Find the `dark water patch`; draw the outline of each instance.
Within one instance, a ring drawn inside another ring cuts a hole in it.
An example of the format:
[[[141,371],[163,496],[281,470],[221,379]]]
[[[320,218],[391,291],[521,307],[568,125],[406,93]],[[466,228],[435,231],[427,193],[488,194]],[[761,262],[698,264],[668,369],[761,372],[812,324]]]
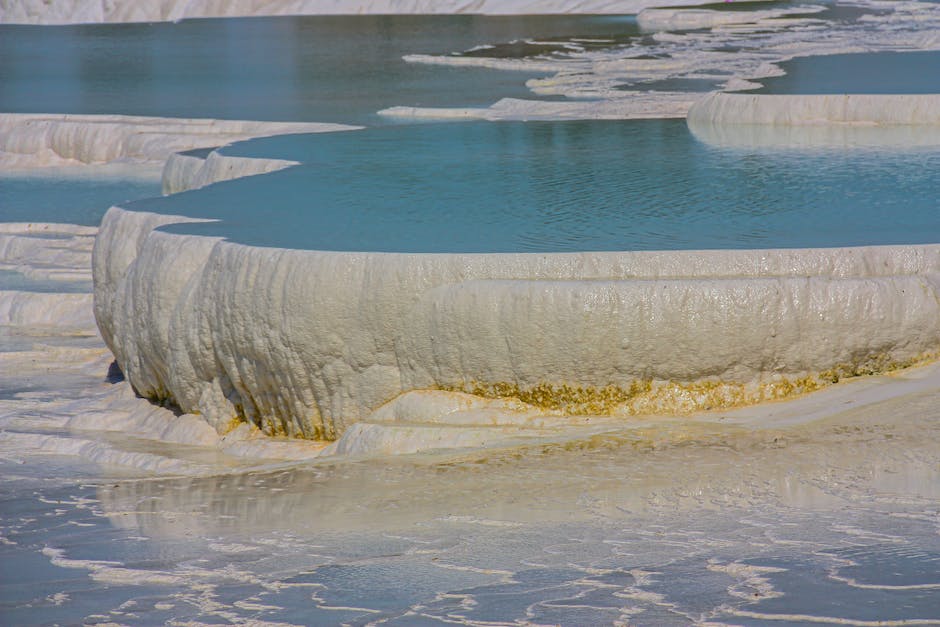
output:
[[[205,148],[199,148],[185,151],[177,153],[184,156],[188,156],[195,157],[202,159],[206,159],[212,152],[219,147],[207,147]]]
[[[719,2],[697,5],[683,5],[664,7],[665,8],[683,10],[700,10],[702,9],[725,12],[749,12],[769,9],[790,8],[788,7],[798,6],[799,3],[784,0],[782,1],[735,1],[729,0],[724,2]]]
[[[887,52],[831,55],[798,58],[779,64],[787,73],[783,76],[761,79],[765,87],[748,93],[769,94],[940,94],[940,51],[919,51],[915,52]]]
[[[818,3],[825,7],[823,11],[813,14],[812,17],[834,22],[847,23],[855,22],[860,18],[868,15],[877,16],[887,15],[893,12],[894,8],[886,8],[870,6],[855,6],[831,2]]]

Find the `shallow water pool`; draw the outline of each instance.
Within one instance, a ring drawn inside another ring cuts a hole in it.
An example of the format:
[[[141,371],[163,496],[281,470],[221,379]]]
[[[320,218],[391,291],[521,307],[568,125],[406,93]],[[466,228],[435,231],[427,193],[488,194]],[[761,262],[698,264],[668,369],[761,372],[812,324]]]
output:
[[[88,167],[70,172],[66,170],[34,171],[27,174],[11,172],[0,175],[0,222],[22,222],[31,223],[44,222],[76,224],[86,226],[97,226],[104,214],[111,205],[152,196],[159,196],[161,192],[159,170],[153,171],[152,167],[144,168],[145,176],[120,176],[108,171],[108,167]]]
[[[224,150],[228,154],[295,159],[304,165],[263,176],[241,179],[174,196],[132,203],[128,208],[223,220],[220,224],[187,224],[168,227],[171,231],[223,236],[245,244],[319,250],[404,252],[538,252],[674,249],[810,247],[937,242],[940,237],[940,217],[935,200],[940,196],[940,149],[735,149],[711,147],[694,138],[682,120],[442,124],[392,127],[329,135],[304,135],[254,140]]]

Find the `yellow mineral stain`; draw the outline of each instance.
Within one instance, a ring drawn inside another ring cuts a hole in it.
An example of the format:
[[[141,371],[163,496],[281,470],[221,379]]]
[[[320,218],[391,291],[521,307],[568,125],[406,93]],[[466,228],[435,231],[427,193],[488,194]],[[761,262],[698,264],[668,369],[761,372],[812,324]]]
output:
[[[488,398],[516,399],[526,404],[546,410],[572,415],[602,415],[614,413],[614,410],[638,395],[649,392],[652,385],[650,381],[638,379],[625,386],[609,385],[602,387],[543,383],[524,388],[513,383],[499,382],[490,384],[479,382],[449,388],[441,386],[442,390],[468,393]]]
[[[226,435],[230,433],[246,422],[243,417],[235,415],[237,416],[232,416],[223,428],[221,435]]]
[[[845,379],[891,373],[935,361],[940,353],[932,352],[905,359],[895,359],[884,353],[874,354],[853,363],[842,363],[820,372],[787,377],[780,375],[759,383],[741,383],[710,379],[687,382],[637,379],[622,384],[611,384],[601,387],[544,382],[524,387],[512,382],[473,382],[452,386],[442,386],[438,389],[472,394],[488,398],[515,399],[545,411],[571,415],[666,415],[683,416],[703,411],[734,408],[766,402],[786,400],[822,389]]]
[[[823,371],[790,377],[775,375],[772,379],[756,383],[740,383],[709,379],[688,382],[636,379],[620,384],[610,384],[600,387],[563,383],[544,382],[529,386],[521,386],[512,382],[472,382],[451,386],[438,386],[438,390],[472,394],[480,397],[516,400],[549,413],[573,416],[633,416],[648,415],[685,416],[702,411],[724,410],[767,402],[786,400],[812,392],[851,378],[892,373],[938,360],[940,352],[935,351],[904,359],[896,359],[885,353],[873,354],[852,363],[841,363]],[[336,440],[339,434],[333,424],[324,424],[318,412],[309,417],[305,425],[296,425],[292,416],[286,416],[275,410],[265,413],[258,409],[256,418],[249,418],[243,405],[237,404],[235,414],[222,431],[227,434],[243,423],[253,424],[267,436],[326,442]],[[146,395],[151,401],[165,407],[178,408],[177,402],[167,390],[161,388]],[[252,407],[259,408],[253,399],[248,399]]]

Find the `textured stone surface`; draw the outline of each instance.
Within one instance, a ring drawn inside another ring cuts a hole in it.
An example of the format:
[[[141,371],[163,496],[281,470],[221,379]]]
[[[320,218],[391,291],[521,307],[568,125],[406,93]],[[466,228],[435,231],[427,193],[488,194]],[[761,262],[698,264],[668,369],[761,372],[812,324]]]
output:
[[[286,160],[243,157],[223,155],[217,151],[213,151],[204,158],[192,155],[178,153],[170,156],[165,163],[162,175],[162,190],[165,195],[202,187],[215,182],[270,172],[298,164],[298,162]]]
[[[102,334],[136,389],[147,397],[176,403],[186,412],[199,412],[222,431],[237,417],[257,424],[267,433],[329,440],[406,391],[443,389],[489,396],[515,396],[541,409],[573,413],[678,413],[777,398],[812,389],[842,376],[890,369],[930,355],[940,349],[940,245],[836,249],[548,254],[396,254],[319,252],[250,247],[212,238],[168,234],[152,229],[175,218],[112,208],[104,219],[94,252],[95,309]]]

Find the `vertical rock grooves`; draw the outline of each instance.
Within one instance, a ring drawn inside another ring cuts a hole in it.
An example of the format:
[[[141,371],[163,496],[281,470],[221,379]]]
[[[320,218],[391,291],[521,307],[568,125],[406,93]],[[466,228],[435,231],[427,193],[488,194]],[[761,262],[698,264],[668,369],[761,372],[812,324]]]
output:
[[[934,356],[940,347],[940,245],[892,246],[833,249],[530,254],[412,254],[307,251],[251,247],[219,239],[160,232],[157,226],[186,219],[114,208],[105,215],[94,249],[95,315],[103,336],[134,387],[142,394],[201,414],[221,431],[237,418],[255,423],[268,433],[331,440],[387,402],[410,390],[442,389],[521,398],[552,411],[623,413],[650,411],[670,413],[777,398],[809,390],[843,376],[888,370]]]

